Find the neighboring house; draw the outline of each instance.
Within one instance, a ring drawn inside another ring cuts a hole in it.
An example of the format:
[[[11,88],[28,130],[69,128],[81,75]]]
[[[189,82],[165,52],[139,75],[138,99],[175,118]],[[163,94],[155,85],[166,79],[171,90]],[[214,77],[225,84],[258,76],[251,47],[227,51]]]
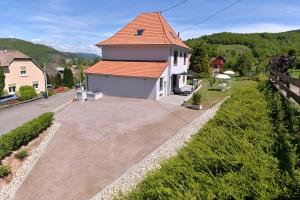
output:
[[[214,58],[211,60],[214,73],[215,72],[220,72],[224,70],[224,66],[226,62],[226,59],[224,57],[220,56],[219,56],[215,58]]]
[[[111,37],[96,45],[102,49],[102,60],[85,71],[87,79],[87,89],[94,92],[101,92],[105,95],[126,97],[158,100],[160,97],[172,94],[174,90],[182,87],[187,84],[187,72],[189,65],[189,61],[191,49],[182,41],[162,16],[159,12],[152,12],[141,14]]]
[[[5,75],[5,86],[4,90],[11,94],[17,92],[21,86],[29,85],[34,87],[37,93],[45,91],[45,78],[44,71],[29,57],[18,51],[10,50],[0,50],[0,66],[3,67]]]

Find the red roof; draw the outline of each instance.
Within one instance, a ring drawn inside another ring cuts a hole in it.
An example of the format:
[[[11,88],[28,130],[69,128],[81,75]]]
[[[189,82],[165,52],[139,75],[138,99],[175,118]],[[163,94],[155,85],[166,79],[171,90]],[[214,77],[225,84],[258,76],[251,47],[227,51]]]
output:
[[[159,12],[152,12],[148,13],[142,13],[123,28],[111,37],[97,44],[97,46],[114,45],[138,45],[142,44],[155,45],[159,44],[162,45],[177,45],[186,48],[190,49],[178,36],[175,32]],[[144,30],[142,35],[138,36],[136,34],[138,29],[142,29]]]
[[[86,70],[85,69],[85,73],[90,74],[110,75],[119,76],[135,77],[154,78],[159,78],[167,66],[168,65],[168,61],[116,61],[102,60]]]

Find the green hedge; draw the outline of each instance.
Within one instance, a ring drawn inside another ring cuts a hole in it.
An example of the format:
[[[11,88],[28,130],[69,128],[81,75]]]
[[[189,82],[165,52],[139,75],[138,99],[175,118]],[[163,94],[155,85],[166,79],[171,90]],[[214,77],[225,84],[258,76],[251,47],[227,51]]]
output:
[[[122,199],[236,199],[282,199],[292,197],[287,187],[288,177],[284,176],[281,172],[278,159],[274,154],[274,148],[276,144],[276,136],[273,130],[273,125],[269,113],[268,104],[264,96],[257,88],[257,82],[253,82],[247,86],[241,87],[235,90],[229,100],[227,100],[218,112],[216,116],[203,127],[184,148],[179,151],[178,155],[164,162],[161,168],[150,172],[146,178],[132,190],[129,194],[116,197]]]
[[[37,94],[35,90],[32,86],[21,86],[19,90],[19,100],[21,101],[25,101],[31,99],[38,96],[37,95]]]
[[[50,112],[43,114],[36,118],[20,126],[4,135],[3,134],[0,138],[0,160],[1,160],[7,156],[13,151],[18,149],[23,145],[25,145],[32,140],[39,136],[39,134],[50,126],[53,120],[54,113]]]

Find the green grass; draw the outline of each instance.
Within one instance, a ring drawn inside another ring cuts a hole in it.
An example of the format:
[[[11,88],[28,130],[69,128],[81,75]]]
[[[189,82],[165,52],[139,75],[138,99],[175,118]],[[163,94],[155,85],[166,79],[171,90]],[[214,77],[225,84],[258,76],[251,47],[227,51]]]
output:
[[[221,91],[213,89],[213,87],[210,87],[208,81],[205,80],[204,79],[202,88],[197,92],[200,92],[201,94],[201,104],[202,104],[204,109],[207,109],[211,107],[217,103],[222,100],[226,97],[231,95],[233,90],[234,90],[238,87],[244,87],[248,85],[253,83],[253,81],[232,81],[232,83],[231,88],[224,91]],[[189,103],[191,100],[190,98]]]
[[[283,199],[287,192],[283,177],[281,176],[277,158],[273,154],[273,150],[276,139],[273,134],[273,129],[269,114],[268,105],[264,96],[257,88],[257,83],[253,81],[247,81],[239,83],[239,87],[233,87],[232,91],[231,98],[225,102],[214,118],[208,122],[176,156],[163,162],[161,168],[150,172],[144,180],[140,183],[128,194],[116,198],[123,199],[202,199]]]
[[[289,70],[290,74],[293,78],[299,78],[300,76],[300,69],[291,69],[293,70]]]

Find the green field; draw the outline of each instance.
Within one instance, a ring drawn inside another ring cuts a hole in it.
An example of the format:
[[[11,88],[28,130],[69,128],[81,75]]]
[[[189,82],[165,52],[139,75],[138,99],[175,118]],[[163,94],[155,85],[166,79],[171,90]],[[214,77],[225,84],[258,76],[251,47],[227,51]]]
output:
[[[300,69],[293,69],[289,71],[291,76],[294,78],[300,78]]]

